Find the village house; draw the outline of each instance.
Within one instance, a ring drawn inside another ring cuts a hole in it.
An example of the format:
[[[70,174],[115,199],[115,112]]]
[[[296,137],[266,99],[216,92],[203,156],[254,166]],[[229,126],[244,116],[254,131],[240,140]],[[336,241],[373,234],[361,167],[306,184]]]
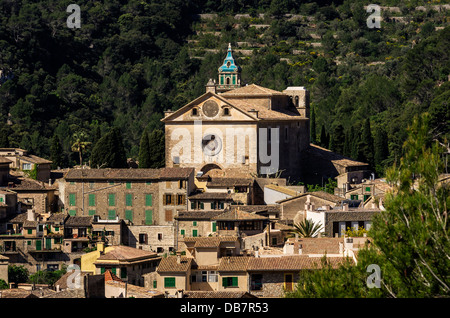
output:
[[[25,150],[18,148],[0,148],[0,156],[12,162],[10,168],[18,170],[25,172],[36,170],[36,180],[47,182],[49,182],[50,178],[51,164],[52,162],[43,158],[33,155],[29,154],[27,150]]]
[[[277,202],[280,206],[280,214],[279,216],[280,220],[284,220],[291,225],[302,221],[305,217],[305,210],[310,209],[315,209],[315,207],[324,206],[328,206],[333,207],[340,204],[344,199],[344,198],[322,191],[316,191],[314,192],[309,192],[300,194]]]
[[[9,173],[10,167],[10,163],[11,165],[12,161],[6,158],[0,156],[0,187],[7,185]]]

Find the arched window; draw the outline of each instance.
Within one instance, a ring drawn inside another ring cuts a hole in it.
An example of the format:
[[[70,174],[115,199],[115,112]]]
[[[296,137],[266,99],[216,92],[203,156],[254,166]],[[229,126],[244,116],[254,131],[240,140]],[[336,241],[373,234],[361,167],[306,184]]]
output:
[[[227,77],[226,80],[226,84],[229,85],[230,83],[230,77]]]
[[[197,108],[193,108],[192,111],[192,116],[198,116],[198,112]]]
[[[229,60],[227,63],[227,68],[230,68],[231,64],[231,63]]]
[[[224,108],[223,115],[225,116],[229,116],[230,115],[230,111],[229,108]]]
[[[299,103],[299,97],[297,96],[295,96],[295,107],[298,107]]]

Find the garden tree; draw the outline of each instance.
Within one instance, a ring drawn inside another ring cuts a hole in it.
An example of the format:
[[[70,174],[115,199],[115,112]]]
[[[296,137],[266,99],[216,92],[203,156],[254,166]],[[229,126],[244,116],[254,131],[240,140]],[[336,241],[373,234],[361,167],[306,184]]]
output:
[[[317,143],[316,126],[315,115],[314,106],[313,108],[311,104],[310,117],[310,133],[311,143],[315,144]]]
[[[83,164],[82,160],[82,156],[83,152],[93,143],[86,141],[88,137],[87,136],[83,131],[82,131],[75,133],[73,136],[73,143],[71,146],[71,150],[74,152],[78,152],[79,156],[80,164],[80,168]]]
[[[165,135],[163,131],[159,129],[154,129],[149,135],[149,147],[151,155],[149,159],[149,168],[159,168],[164,167],[165,163]]]
[[[59,167],[64,167],[64,162],[63,151],[59,137],[55,134],[54,134],[51,142],[50,151],[50,159],[52,162],[52,169],[56,169]]]
[[[66,266],[64,266],[59,270],[51,271],[45,270],[41,270],[31,275],[30,274],[29,280],[31,283],[38,284],[47,284],[51,286],[53,286],[55,282],[59,280],[66,272],[67,270]]]
[[[27,282],[29,273],[27,269],[22,265],[19,266],[15,265],[8,265],[8,278],[9,282],[13,282],[16,284],[22,283],[26,283]]]
[[[9,289],[9,285],[2,279],[0,279],[0,290],[5,289]]]
[[[104,135],[95,145],[92,151],[91,160],[91,166],[95,168],[127,168],[127,160],[123,144],[121,132],[118,128],[112,128],[111,131]]]
[[[378,127],[375,132],[374,141],[374,165],[375,171],[378,176],[384,176],[384,162],[388,157],[388,136],[386,132],[383,127]]]
[[[358,251],[358,263],[354,265],[349,263],[335,269],[329,264],[320,269],[303,273],[294,291],[286,297],[438,297],[450,295],[450,277],[448,271],[450,267],[450,252],[448,210],[450,199],[448,182],[439,182],[439,176],[447,170],[448,140],[435,140],[429,128],[430,115],[416,116],[408,131],[408,136],[403,148],[403,154],[399,164],[388,168],[385,178],[393,190],[387,193],[384,202],[385,210],[374,216],[372,226],[369,231],[370,243]],[[369,277],[368,268],[372,263],[380,267],[380,288],[370,288],[366,283]]]
[[[149,135],[147,127],[143,132],[141,138],[140,144],[138,162],[139,160],[139,168],[148,168],[150,167],[150,163],[151,157],[152,156],[149,141]]]
[[[315,237],[317,236],[319,232],[323,227],[321,223],[316,223],[311,219],[303,219],[303,220],[294,224],[294,230],[291,232],[294,234],[298,234],[299,237]]]

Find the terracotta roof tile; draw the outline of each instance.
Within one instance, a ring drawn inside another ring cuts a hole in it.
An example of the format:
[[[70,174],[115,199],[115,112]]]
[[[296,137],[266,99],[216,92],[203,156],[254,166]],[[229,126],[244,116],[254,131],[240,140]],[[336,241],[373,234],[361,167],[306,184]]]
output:
[[[248,267],[248,265],[250,261],[253,257],[240,256],[231,256],[229,257],[222,257],[219,264],[218,271],[226,271],[230,272],[241,271],[246,271]]]
[[[106,270],[104,274],[105,278],[105,282],[110,281],[115,281],[122,282],[122,280],[117,276],[110,271],[112,270]]]
[[[243,291],[233,291],[235,292],[229,291],[187,291],[183,294],[185,298],[257,298],[257,297],[247,292]]]
[[[233,220],[265,220],[268,218],[254,213],[251,213],[239,210],[239,208],[236,208],[222,214],[211,219],[220,221]]]
[[[280,257],[258,257],[250,258],[250,260],[247,267],[248,271],[297,271],[305,269],[314,269],[322,267],[322,257],[294,256],[282,256]],[[345,260],[343,257],[329,257],[327,259],[334,268],[335,268]]]
[[[97,259],[96,263],[101,263],[101,261],[106,260],[131,261],[140,259],[151,258],[156,258],[157,254],[153,252],[146,251],[131,247],[122,245],[118,246],[114,246],[114,249],[102,255]]]
[[[173,218],[180,220],[187,220],[185,219],[194,220],[210,220],[214,217],[219,215],[223,213],[223,211],[212,210],[210,211],[178,211],[178,214]]]
[[[216,178],[211,178],[211,180],[207,182],[207,187],[226,187],[245,186],[249,186],[252,184],[253,180],[248,178],[228,178],[214,177]]]
[[[186,179],[194,172],[194,168],[183,168],[176,167],[172,168],[150,169],[114,169],[110,168],[104,169],[71,169],[65,174],[64,179],[69,180],[87,179],[96,180],[113,180],[117,179],[122,180],[156,180],[163,179],[161,180],[178,179]]]
[[[193,247],[219,247],[221,242],[235,242],[239,239],[238,238],[234,236],[218,236],[214,237],[185,237],[184,240],[185,243],[194,243]]]
[[[232,195],[227,193],[221,192],[202,192],[200,193],[194,194],[190,196],[189,195],[189,199],[195,200],[204,199],[208,200],[209,199],[217,199],[228,200],[232,200]]]
[[[193,258],[189,257],[181,256],[181,261],[178,265],[177,260],[177,256],[168,256],[170,257],[162,258],[161,261],[158,266],[156,271],[159,273],[166,272],[186,272],[190,269],[193,262]]]
[[[64,226],[73,227],[89,227],[92,225],[93,217],[91,216],[69,216],[66,221],[65,220]]]

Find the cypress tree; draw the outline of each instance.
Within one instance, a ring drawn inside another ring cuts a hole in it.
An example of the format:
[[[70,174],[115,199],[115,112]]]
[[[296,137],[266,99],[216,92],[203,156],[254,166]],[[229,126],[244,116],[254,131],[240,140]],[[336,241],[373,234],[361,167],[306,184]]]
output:
[[[143,132],[140,141],[140,145],[138,158],[139,164],[139,168],[148,168],[150,167],[151,149],[150,151],[149,136],[148,130],[146,127]]]
[[[163,131],[159,129],[155,129],[150,133],[149,138],[149,147],[151,152],[150,161],[150,168],[159,168],[164,167],[165,163],[165,135]]]
[[[54,134],[51,141],[50,152],[50,158],[52,162],[52,169],[56,169],[59,167],[63,167],[64,165],[63,151],[59,137],[55,134]]]
[[[93,149],[91,157],[92,160],[91,165],[95,168],[127,168],[127,160],[122,138],[121,132],[118,128],[114,128],[98,140]]]
[[[4,129],[0,129],[0,148],[6,148],[10,147],[8,135],[8,131],[7,130],[3,128]]]
[[[345,139],[344,131],[343,127],[340,123],[334,130],[333,134],[330,139],[330,150],[337,153],[342,154],[343,154]]]
[[[384,168],[383,161],[388,158],[388,136],[385,130],[381,127],[380,128],[376,130],[374,138],[374,162],[375,168],[377,175],[382,175],[384,170]]]
[[[320,137],[320,146],[325,148],[329,146],[328,144],[328,140],[326,139],[328,139],[327,134],[325,130],[325,127],[326,126],[322,125]]]
[[[310,133],[311,143],[315,144],[317,143],[316,126],[315,117],[315,112],[314,107],[311,107],[310,129]]]
[[[372,168],[374,167],[373,158],[373,153],[374,149],[373,144],[373,140],[371,132],[370,120],[368,117],[365,121],[361,134],[361,139],[359,143],[358,158],[358,160],[364,161],[368,163]]]

